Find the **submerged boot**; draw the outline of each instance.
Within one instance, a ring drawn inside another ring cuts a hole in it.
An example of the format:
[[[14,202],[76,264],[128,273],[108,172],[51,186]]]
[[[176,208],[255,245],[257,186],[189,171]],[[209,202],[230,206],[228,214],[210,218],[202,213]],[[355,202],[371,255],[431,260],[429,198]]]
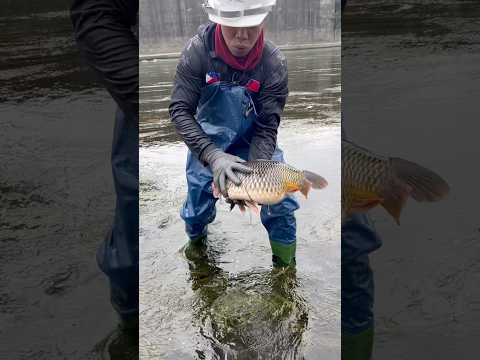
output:
[[[185,256],[189,262],[194,262],[199,260],[202,261],[206,257],[207,241],[207,226],[205,226],[199,231],[195,228],[195,235],[191,235],[193,228],[187,225],[186,228],[189,239],[188,243],[184,247],[184,252]]]
[[[135,285],[125,283],[120,285],[110,281],[110,292],[111,302],[119,317],[120,322],[116,329],[112,331],[109,335],[96,346],[96,350],[100,353],[101,360],[138,360],[139,330],[138,292],[138,285],[134,282]],[[133,285],[137,289],[132,289]]]
[[[373,328],[369,328],[357,334],[350,334],[342,333],[341,344],[341,360],[367,360],[371,359],[373,344],[374,333]]]
[[[111,302],[119,317],[121,330],[134,333],[138,332],[139,324],[138,285],[134,285],[138,288],[134,289],[130,286],[125,286],[123,287],[118,285],[113,282],[110,282],[110,296]]]
[[[106,338],[96,345],[96,351],[99,353],[102,360],[139,360],[138,348],[139,344],[139,339],[138,326],[136,331],[129,330],[125,330],[121,324],[120,326],[109,334]]]
[[[286,244],[274,241],[269,241],[272,249],[272,262],[274,267],[282,267],[295,266],[296,243]]]
[[[201,225],[197,224],[193,225],[185,224],[185,229],[187,234],[189,238],[189,245],[200,246],[204,245],[206,244],[207,234],[208,225]]]
[[[198,246],[202,246],[206,245],[207,235],[205,234],[203,234],[195,238],[189,238],[189,245]]]

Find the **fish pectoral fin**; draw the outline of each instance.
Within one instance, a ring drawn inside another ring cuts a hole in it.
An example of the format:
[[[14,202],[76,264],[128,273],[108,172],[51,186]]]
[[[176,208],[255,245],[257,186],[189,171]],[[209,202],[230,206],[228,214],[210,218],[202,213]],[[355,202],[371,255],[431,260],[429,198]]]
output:
[[[300,190],[299,186],[298,185],[298,184],[290,182],[287,182],[286,187],[286,192],[294,192]]]
[[[237,204],[239,208],[241,213],[244,214],[246,212],[245,205],[243,202],[240,202]]]

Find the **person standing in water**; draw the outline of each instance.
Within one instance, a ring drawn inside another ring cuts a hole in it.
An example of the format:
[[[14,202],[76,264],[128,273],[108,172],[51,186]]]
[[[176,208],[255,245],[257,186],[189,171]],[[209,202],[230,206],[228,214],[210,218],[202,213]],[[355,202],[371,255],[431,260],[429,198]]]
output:
[[[114,223],[106,238],[97,251],[97,261],[101,270],[109,277],[111,303],[120,317],[122,329],[138,330],[139,306],[139,279],[139,257],[138,253],[139,225],[139,199],[138,172],[139,136],[138,71],[138,1],[120,0],[74,0],[71,7],[71,17],[75,38],[80,51],[84,58],[115,101],[117,105],[111,158],[113,177],[116,193],[116,205]]]
[[[176,71],[169,112],[177,132],[189,148],[186,169],[188,189],[187,198],[181,209],[181,216],[185,223],[186,232],[192,244],[202,244],[206,241],[208,224],[214,220],[216,214],[215,205],[217,200],[212,193],[212,180],[221,192],[225,192],[226,178],[239,185],[240,181],[235,172],[247,173],[252,170],[242,164],[247,160],[265,159],[283,161],[283,154],[277,145],[277,131],[288,94],[288,75],[286,59],[278,48],[264,38],[266,18],[277,0],[209,0],[204,3],[204,8],[211,22],[200,27],[197,34],[188,41],[181,55]],[[272,251],[272,260],[275,267],[286,267],[295,263],[296,241],[296,220],[293,212],[300,207],[291,195],[280,203],[261,210],[261,220],[268,233]]]

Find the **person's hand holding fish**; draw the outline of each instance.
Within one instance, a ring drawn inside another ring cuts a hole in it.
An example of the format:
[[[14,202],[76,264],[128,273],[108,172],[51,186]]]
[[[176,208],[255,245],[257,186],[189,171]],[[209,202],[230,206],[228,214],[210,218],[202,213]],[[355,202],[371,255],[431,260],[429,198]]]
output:
[[[213,183],[220,192],[221,194],[226,195],[226,187],[227,181],[231,181],[238,186],[242,183],[235,171],[246,174],[251,173],[253,170],[241,163],[245,163],[245,161],[239,157],[229,154],[217,149],[208,154],[208,156],[205,160],[210,166],[213,176]]]

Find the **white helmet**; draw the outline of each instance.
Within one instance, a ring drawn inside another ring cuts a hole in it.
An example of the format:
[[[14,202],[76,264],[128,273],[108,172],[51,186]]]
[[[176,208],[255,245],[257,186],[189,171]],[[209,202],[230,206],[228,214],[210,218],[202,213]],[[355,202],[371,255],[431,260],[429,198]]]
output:
[[[203,6],[208,15],[210,21],[223,25],[233,27],[250,27],[260,25],[266,17],[271,9],[276,4],[276,0],[206,0]]]

